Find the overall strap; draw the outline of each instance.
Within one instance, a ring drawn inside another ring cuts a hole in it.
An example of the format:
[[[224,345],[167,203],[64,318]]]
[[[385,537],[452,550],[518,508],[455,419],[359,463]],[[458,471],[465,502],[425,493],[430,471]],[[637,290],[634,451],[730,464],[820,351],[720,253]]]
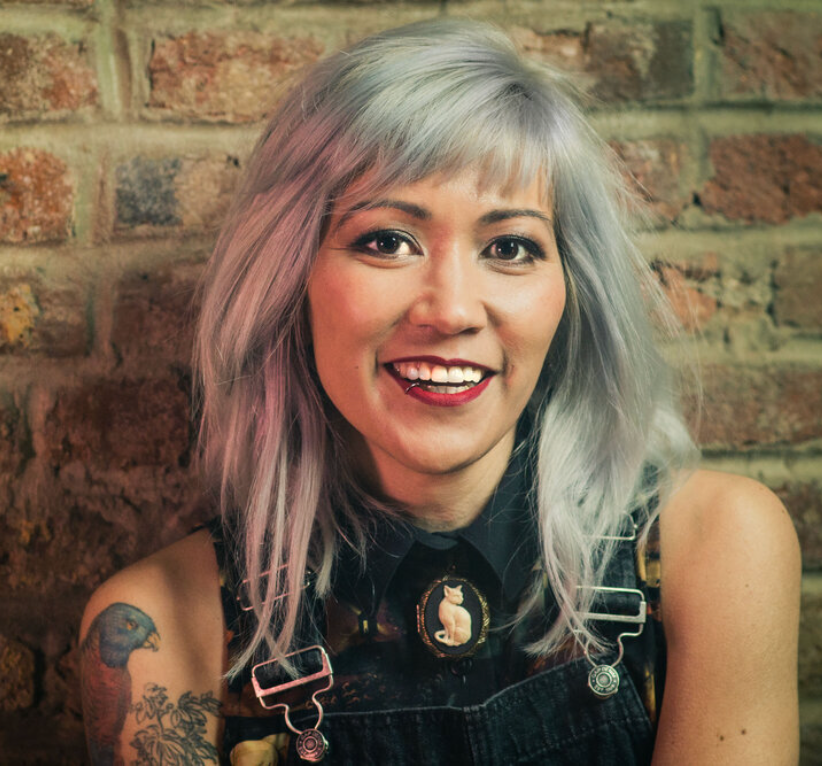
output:
[[[212,538],[219,570],[221,598],[228,642],[229,665],[241,653],[250,640],[256,627],[256,618],[252,610],[247,581],[240,576],[235,557],[231,555],[225,536],[223,521],[217,516],[205,524]],[[317,596],[314,587],[315,576],[311,570],[306,570],[304,581],[304,618],[299,621],[293,647],[299,649],[322,643],[324,624],[324,604]],[[268,651],[262,646],[253,661],[243,668],[242,672],[229,681],[229,690],[239,692],[252,680],[251,670],[254,665],[269,659]],[[267,576],[264,572],[262,577],[263,583]]]
[[[635,622],[626,623],[605,619],[595,621],[594,626],[607,640],[614,643],[616,662],[610,657],[602,661],[614,665],[624,663],[641,697],[652,724],[656,722],[664,685],[665,667],[665,646],[661,620],[659,565],[659,537],[658,518],[653,520],[643,536],[637,522],[638,514],[632,514],[626,533],[622,534],[602,586],[619,590],[599,593],[593,607],[615,615],[631,615],[637,618]],[[647,518],[647,510],[643,510],[643,517]]]

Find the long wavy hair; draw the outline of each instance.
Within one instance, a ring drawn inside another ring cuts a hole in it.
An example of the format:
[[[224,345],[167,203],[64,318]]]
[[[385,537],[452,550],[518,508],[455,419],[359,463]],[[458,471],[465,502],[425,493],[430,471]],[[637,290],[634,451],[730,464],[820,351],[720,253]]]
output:
[[[329,592],[334,559],[341,544],[364,550],[368,517],[382,505],[356,482],[332,411],[315,373],[306,314],[306,286],[330,210],[352,181],[367,172],[374,191],[476,166],[491,184],[527,185],[539,174],[550,193],[569,300],[530,407],[536,425],[526,445],[537,482],[533,491],[544,569],[559,606],[558,617],[531,649],[542,654],[555,651],[572,635],[600,647],[600,640],[580,615],[590,607],[593,586],[601,582],[615,544],[606,539],[620,529],[628,513],[649,505],[650,492],[670,491],[671,477],[694,456],[694,448],[680,415],[670,373],[655,344],[648,313],[665,311],[657,285],[626,229],[626,195],[622,177],[607,147],[593,134],[578,106],[574,91],[562,74],[523,58],[506,34],[483,23],[442,19],[381,32],[318,63],[279,103],[258,143],[206,271],[195,355],[197,398],[201,413],[200,454],[205,474],[219,501],[256,617],[256,628],[230,672],[235,673],[262,647],[278,658],[289,652],[307,608],[302,587],[306,569],[314,570],[318,597]],[[523,613],[539,608],[536,587]],[[654,468],[655,488],[647,486],[648,465]]]

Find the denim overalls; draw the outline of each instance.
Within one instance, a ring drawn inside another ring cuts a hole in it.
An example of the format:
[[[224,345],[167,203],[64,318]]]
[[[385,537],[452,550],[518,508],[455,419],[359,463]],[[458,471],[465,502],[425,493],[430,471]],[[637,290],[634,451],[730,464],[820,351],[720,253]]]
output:
[[[636,541],[620,542],[604,586],[640,588],[647,603],[648,619],[641,636],[624,639],[624,660],[616,666],[620,689],[605,700],[594,695],[586,682],[592,664],[583,656],[530,660],[529,674],[475,705],[390,705],[391,709],[345,711],[338,703],[347,693],[345,679],[336,678],[335,697],[323,699],[325,711],[321,730],[331,746],[323,764],[378,764],[386,766],[409,764],[553,764],[619,766],[651,763],[656,719],[664,676],[664,640],[658,616],[658,543],[655,526],[642,556],[637,556]],[[264,710],[254,696],[248,672],[229,685],[230,702],[226,705],[223,747],[225,759],[237,743],[285,731],[283,715]],[[220,564],[223,602],[229,640],[238,640],[244,615],[238,607],[238,588],[225,556],[219,521],[209,524]],[[313,726],[317,715],[311,706],[293,710],[290,718],[298,728]],[[600,633],[613,639],[625,626],[604,624]],[[291,735],[287,763],[300,763]],[[617,654],[595,658],[597,663],[612,663]],[[305,637],[304,643],[317,641],[317,635]]]

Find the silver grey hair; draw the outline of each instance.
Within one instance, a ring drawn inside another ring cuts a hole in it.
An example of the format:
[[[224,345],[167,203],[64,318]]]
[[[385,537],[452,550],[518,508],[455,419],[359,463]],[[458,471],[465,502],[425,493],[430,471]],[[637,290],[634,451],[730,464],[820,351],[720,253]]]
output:
[[[599,646],[596,635],[579,615],[590,606],[590,586],[601,582],[613,545],[601,538],[614,534],[630,511],[648,506],[650,492],[669,489],[673,473],[693,458],[693,446],[678,411],[668,369],[657,350],[649,320],[649,302],[659,304],[659,290],[626,231],[623,182],[606,148],[589,128],[563,75],[524,59],[504,33],[483,23],[444,19],[415,24],[377,34],[320,62],[278,105],[258,144],[206,272],[195,358],[201,413],[201,455],[231,530],[259,624],[234,672],[264,643],[276,657],[287,653],[304,612],[301,586],[306,566],[316,571],[319,597],[329,592],[334,556],[340,544],[362,545],[368,510],[380,505],[353,481],[315,371],[305,319],[306,285],[330,210],[352,181],[367,173],[374,190],[478,166],[489,183],[526,185],[540,174],[551,197],[570,300],[530,406],[538,423],[527,449],[538,477],[534,493],[546,575],[559,603],[559,617],[532,650],[548,654],[573,635]],[[657,489],[647,487],[648,465],[655,469]],[[537,609],[536,591],[526,609]]]

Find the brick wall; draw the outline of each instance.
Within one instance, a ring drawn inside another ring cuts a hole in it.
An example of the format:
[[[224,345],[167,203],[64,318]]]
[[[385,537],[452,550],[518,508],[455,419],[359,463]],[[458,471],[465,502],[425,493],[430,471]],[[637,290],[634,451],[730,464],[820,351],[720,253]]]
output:
[[[442,13],[492,19],[506,27],[534,56],[576,70],[595,99],[593,120],[624,160],[656,215],[641,242],[698,349],[706,397],[699,433],[710,466],[754,476],[775,489],[790,508],[803,545],[805,569],[800,669],[805,763],[817,763],[822,744],[822,194],[822,12],[816,0],[663,0],[452,2],[269,3],[225,0],[13,0],[0,3],[0,508],[0,763],[78,763],[84,760],[77,685],[76,630],[89,590],[120,567],[184,534],[198,520],[196,483],[189,466],[192,427],[188,417],[191,295],[218,223],[278,82],[325,52],[381,28]]]

